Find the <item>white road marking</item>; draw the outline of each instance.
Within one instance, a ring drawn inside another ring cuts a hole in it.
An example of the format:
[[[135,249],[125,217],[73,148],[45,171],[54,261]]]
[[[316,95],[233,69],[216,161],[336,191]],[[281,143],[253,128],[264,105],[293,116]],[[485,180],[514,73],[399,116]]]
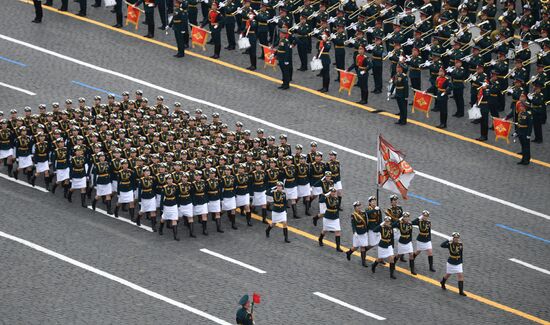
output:
[[[212,251],[205,248],[199,250],[202,252],[216,257],[217,257],[224,260],[238,265],[258,273],[263,274],[268,273],[265,271],[260,269],[240,261]]]
[[[371,160],[376,161],[377,157],[350,148],[310,135],[252,116],[246,113],[240,112],[217,104],[181,93],[125,74],[91,64],[59,53],[13,38],[0,34],[0,39],[15,43],[61,59],[67,61],[101,72],[124,79],[154,89],[197,103],[212,107],[267,126],[281,131],[324,144],[355,155],[361,157]],[[461,191],[525,212],[545,219],[550,220],[550,215],[545,214],[519,205],[460,185],[419,171],[414,171],[417,175]]]
[[[350,309],[367,316],[370,317],[374,318],[378,320],[385,320],[387,319],[383,317],[367,311],[358,307],[349,304],[340,300],[327,295],[319,292],[314,292],[313,294],[317,296],[335,303]]]
[[[16,242],[43,253],[56,258],[65,262],[113,281],[157,299],[200,316],[218,324],[228,325],[232,324],[221,319],[195,308],[157,293],[147,289],[129,281],[104,271],[66,256],[26,240],[0,231],[0,236]]]
[[[128,219],[120,217],[115,219],[114,215],[109,215],[105,210],[99,209],[96,208],[96,212],[103,214],[118,221],[121,221],[132,225],[147,231],[152,232],[152,228],[144,225],[138,226],[135,223]],[[29,187],[46,193],[50,193],[49,191],[42,187],[38,186],[34,186],[34,187],[26,182],[19,180],[17,180],[5,174],[0,173],[0,178],[3,178],[9,181],[15,182],[15,183]],[[89,209],[91,209],[91,206],[88,206]]]
[[[18,184],[32,188],[47,193],[48,191],[44,188],[38,186],[34,186],[34,187],[30,184],[24,181],[16,179],[5,174],[0,173],[0,177],[10,181],[14,182]]]
[[[0,86],[4,86],[4,87],[12,89],[29,95],[31,96],[35,96],[37,94],[35,93],[30,91],[22,88],[11,85],[1,82],[0,81]]]
[[[433,235],[435,235],[445,239],[448,239],[452,236],[433,230],[432,228],[431,233]],[[415,225],[412,227],[417,228],[419,227]]]
[[[509,260],[513,262],[517,263],[524,266],[540,272],[545,274],[550,275],[550,271],[533,265],[522,261],[514,258],[510,258]]]

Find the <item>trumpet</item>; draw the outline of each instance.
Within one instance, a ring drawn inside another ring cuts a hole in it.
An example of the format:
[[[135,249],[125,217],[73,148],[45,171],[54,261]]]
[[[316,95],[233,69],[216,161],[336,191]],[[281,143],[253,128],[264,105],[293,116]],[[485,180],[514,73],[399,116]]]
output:
[[[478,74],[477,72],[473,74],[470,74],[468,78],[464,81],[466,82],[470,82],[473,79],[477,79]]]
[[[523,66],[526,66],[537,61],[539,58],[539,56],[542,57],[546,55],[549,51],[545,51],[547,52],[540,52],[534,57],[530,59],[523,62],[522,61]]]
[[[393,37],[394,36],[394,32],[391,32],[387,34],[387,36],[386,34],[382,40],[383,41],[385,41]]]
[[[394,9],[398,6],[396,5],[394,5],[389,8],[388,9],[383,9],[375,14],[371,16],[367,17],[366,23],[369,23],[377,18],[382,15],[382,11],[384,11],[385,10],[386,12]]]
[[[354,39],[356,38],[351,38],[347,39],[345,42],[344,40],[344,45],[353,44],[354,44],[356,40]]]
[[[368,2],[366,3],[357,9],[356,11],[349,15],[348,19],[353,19],[356,17],[363,11],[370,7],[376,0],[372,0],[374,1]]]
[[[408,31],[408,30],[412,28],[416,28],[426,21],[430,19],[431,19],[432,16],[430,16],[426,18],[425,19],[418,22],[416,22],[409,26],[405,28],[400,32],[404,33]]]
[[[526,85],[528,85],[532,83],[537,79],[537,75],[535,75],[531,77],[529,81],[527,81]]]
[[[301,21],[300,23],[296,24],[289,29],[289,33],[290,32],[302,26],[302,25]]]
[[[268,25],[270,23],[278,23],[281,17],[279,16],[274,16],[274,17],[268,20],[267,21]]]
[[[501,94],[505,94],[511,90],[513,90],[517,87],[513,86],[509,86],[508,88],[502,91],[501,90]]]
[[[328,8],[327,8],[326,12],[329,13],[330,13],[341,6],[343,6],[346,2],[347,4],[347,0],[341,0],[339,1]],[[318,0],[317,2],[319,2]]]
[[[517,69],[515,66],[514,68],[509,71],[505,76],[504,78],[506,79],[510,77],[511,76],[515,75],[515,73]]]
[[[395,52],[395,49],[389,52],[388,53],[383,59],[383,61],[387,60],[388,58],[392,56]]]

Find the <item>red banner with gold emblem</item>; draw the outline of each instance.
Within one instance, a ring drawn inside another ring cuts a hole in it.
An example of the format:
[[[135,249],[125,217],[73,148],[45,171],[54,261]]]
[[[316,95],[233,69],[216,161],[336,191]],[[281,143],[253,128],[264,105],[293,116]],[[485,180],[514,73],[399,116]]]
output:
[[[508,144],[509,142],[509,135],[511,130],[512,124],[512,122],[510,121],[494,117],[493,118],[493,126],[495,134],[495,141],[496,141],[500,138],[505,139]]]
[[[192,27],[191,33],[192,39],[191,37],[193,49],[195,45],[201,46],[204,52],[207,48],[205,47],[208,37],[208,35],[210,32],[198,26],[190,24]]]
[[[132,5],[128,5],[127,8],[127,13],[126,26],[130,23],[135,25],[135,29],[137,30],[139,25],[139,21],[141,13],[140,9]]]
[[[276,56],[276,49],[267,46],[261,45],[262,47],[263,52],[264,56],[264,68],[267,66],[271,66],[274,70],[277,61]]]
[[[378,145],[378,152],[377,185],[392,192],[401,194],[404,199],[408,199],[407,195],[408,189],[415,174],[413,169],[404,159],[404,155],[396,149],[379,134]]]
[[[351,95],[351,91],[355,84],[355,82],[357,75],[354,73],[339,69],[335,69],[339,72],[339,91],[340,93],[343,89],[344,90],[348,92],[348,96]]]
[[[426,117],[429,117],[429,113],[434,96],[431,94],[419,90],[413,89],[414,91],[414,95],[412,109],[412,113],[414,113],[415,109],[424,112],[426,115]]]

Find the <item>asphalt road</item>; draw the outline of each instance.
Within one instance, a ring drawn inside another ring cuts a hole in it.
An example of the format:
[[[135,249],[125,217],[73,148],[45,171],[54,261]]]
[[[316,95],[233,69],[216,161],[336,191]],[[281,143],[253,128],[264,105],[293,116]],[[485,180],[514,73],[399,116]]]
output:
[[[548,304],[549,275],[509,261],[511,257],[548,270],[550,229],[548,222],[550,189],[548,167],[532,164],[526,168],[516,166],[514,157],[417,126],[396,127],[392,119],[300,90],[278,91],[275,83],[194,57],[176,60],[169,49],[48,11],[43,25],[19,24],[20,17],[31,16],[32,7],[14,0],[0,15],[0,33],[28,44],[0,39],[0,56],[21,62],[23,66],[0,60],[0,81],[35,92],[35,97],[0,86],[3,111],[84,96],[89,99],[102,91],[82,86],[84,84],[118,94],[125,90],[141,89],[150,100],[161,93],[168,103],[179,101],[189,110],[200,107],[208,114],[217,110],[229,124],[241,119],[248,129],[264,128],[268,134],[289,133],[289,143],[307,145],[313,137],[329,141],[319,145],[323,153],[336,148],[343,166],[346,209],[342,218],[344,245],[351,243],[349,216],[351,202],[374,194],[375,163],[358,153],[375,155],[376,138],[379,133],[407,154],[407,161],[423,174],[415,176],[411,190],[414,196],[402,205],[415,216],[425,209],[431,210],[435,230],[446,235],[459,230],[465,243],[466,291],[546,320],[550,319]],[[443,292],[430,282],[397,273],[398,280],[391,281],[384,267],[374,275],[359,265],[357,257],[348,262],[328,246],[321,249],[312,239],[292,231],[290,244],[284,245],[278,228],[267,241],[260,223],[241,229],[194,240],[184,239],[179,244],[143,230],[65,202],[60,195],[54,196],[0,179],[0,205],[4,212],[0,231],[23,238],[228,321],[233,321],[237,300],[242,293],[261,292],[263,301],[257,308],[257,324],[305,323],[335,323],[360,324],[373,319],[317,297],[312,292],[321,292],[386,318],[386,322],[469,323],[528,323],[527,319],[451,292]],[[1,237],[0,266],[2,289],[0,319],[5,323],[189,323],[205,322],[200,317]],[[439,280],[445,267],[446,250],[435,248],[436,274],[428,274],[426,257],[416,260],[419,273]],[[199,251],[204,247],[267,271],[261,275]],[[473,137],[477,131],[467,120],[450,121],[451,131]],[[320,81],[310,72],[295,74],[295,84],[316,89]],[[398,110],[393,101],[386,102],[384,96],[370,96],[370,106],[392,112]],[[292,220],[290,225],[315,236],[319,231],[306,219]],[[547,142],[533,147],[533,157],[550,162],[550,152]],[[101,71],[34,48],[29,44],[109,70]],[[91,18],[110,23],[111,15],[105,8],[89,11]],[[222,52],[222,60],[246,67],[246,57]],[[387,206],[389,193],[381,191],[381,207]],[[173,44],[173,37],[163,35],[159,39]],[[517,146],[496,145],[515,152]],[[434,247],[444,240],[434,235]],[[278,72],[261,71],[278,78]],[[222,107],[198,102],[197,98]],[[237,116],[227,109],[246,115]],[[532,209],[538,216],[523,209]],[[125,74],[115,76],[110,71]]]

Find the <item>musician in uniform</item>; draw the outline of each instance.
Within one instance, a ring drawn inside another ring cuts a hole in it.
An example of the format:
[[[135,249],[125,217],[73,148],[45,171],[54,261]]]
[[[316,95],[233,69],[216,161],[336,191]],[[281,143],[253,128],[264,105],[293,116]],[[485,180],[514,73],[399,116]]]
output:
[[[361,257],[361,262],[362,266],[367,267],[366,258],[366,251],[369,244],[368,240],[367,217],[366,212],[362,208],[362,203],[358,201],[353,203],[354,210],[351,216],[351,223],[353,234],[352,242],[352,246],[346,253],[346,257],[348,261],[351,259],[351,255],[358,249],[360,249]]]
[[[467,70],[463,67],[462,58],[458,58],[455,60],[455,64],[454,68],[450,73],[452,85],[453,98],[456,104],[456,113],[452,115],[459,118],[464,116],[464,83],[467,78],[468,74]]]
[[[522,159],[517,164],[524,165],[528,165],[530,161],[530,136],[532,131],[533,125],[532,113],[526,110],[526,106],[522,102],[518,102],[517,109],[517,115],[516,134],[519,139],[521,146],[521,151]]]
[[[395,76],[391,79],[393,80],[390,92],[391,93],[395,92],[395,98],[397,102],[399,109],[399,119],[395,124],[402,125],[407,125],[407,101],[409,90],[409,84],[407,75],[404,72],[404,66],[400,62],[397,66]]]
[[[265,231],[266,237],[270,237],[270,232],[275,225],[279,223],[282,225],[285,243],[291,243],[288,239],[287,216],[286,210],[287,204],[287,197],[284,190],[284,186],[283,182],[278,182],[275,189],[272,189],[272,195],[273,199],[271,219],[271,223],[267,227]]]
[[[485,79],[485,81],[481,81],[480,88],[473,90],[477,94],[477,98],[476,102],[479,108],[481,113],[480,126],[480,137],[475,140],[480,141],[487,141],[488,130],[489,126],[489,111],[490,113],[489,103],[490,91],[488,87],[488,83]],[[473,82],[472,85],[473,88]]]
[[[372,49],[372,68],[373,72],[374,88],[373,93],[378,94],[382,92],[382,85],[383,63],[383,58],[386,54],[384,48],[382,44],[382,38],[379,36],[374,36],[375,43]]]
[[[447,127],[448,103],[448,97],[451,90],[451,85],[448,79],[445,74],[445,70],[442,66],[439,70],[437,79],[436,80],[436,94],[435,105],[440,113],[440,124],[436,127],[442,129],[448,128]]]
[[[282,75],[282,84],[278,88],[283,90],[290,89],[289,85],[291,78],[291,69],[292,69],[290,61],[292,61],[291,44],[288,38],[288,30],[285,25],[280,31],[283,37],[280,37],[277,47],[276,54],[277,59]]]
[[[260,9],[257,13],[256,17],[256,21],[258,25],[257,30],[257,36],[261,45],[268,46],[268,31],[269,33],[268,20],[270,19],[270,15],[267,11],[267,5],[262,2]],[[262,60],[264,59],[264,53],[262,49],[259,59]]]
[[[326,32],[321,35],[321,40],[318,42],[317,47],[318,53],[317,58],[319,58],[322,62],[323,69],[320,71],[323,80],[322,84],[322,88],[317,91],[324,93],[328,92],[329,88],[330,78],[330,68],[331,64],[330,53],[331,44],[329,39],[330,33]]]
[[[423,62],[422,57],[418,54],[420,54],[419,47],[414,46],[412,50],[411,58],[405,61],[409,67],[409,76],[411,88],[418,90],[421,90],[421,70],[420,66]],[[416,44],[419,45],[421,44]]]
[[[154,18],[155,0],[137,0],[137,2],[132,6],[137,7],[142,3],[144,3],[145,13],[145,22],[147,25],[148,32],[144,37],[148,38],[152,38],[154,37],[155,25]],[[84,10],[84,17],[85,15],[85,8]]]
[[[233,0],[226,0],[222,10],[224,17],[224,26],[226,29],[226,33],[228,45],[225,49],[230,51],[235,49],[236,44],[235,37],[235,30],[237,10],[239,6],[238,3]]]
[[[489,80],[489,86],[488,84],[489,94],[488,103],[490,112],[492,117],[499,117],[499,111],[501,110],[500,105],[499,97],[502,91],[500,84],[501,82],[498,77],[498,72],[494,70],[491,72],[491,76]]]
[[[245,51],[248,51],[250,61],[250,65],[247,69],[252,71],[256,70],[257,60],[257,35],[258,25],[255,19],[255,13],[252,11],[250,11],[246,20],[243,26],[245,28],[241,32],[241,37],[246,37],[249,39],[250,47]]]
[[[542,123],[543,125],[546,121],[546,117],[547,115],[545,97],[542,92],[542,88],[546,86],[540,81],[538,80],[534,82],[534,92],[529,99],[530,107],[532,115],[533,128],[534,134],[534,138],[531,142],[538,143],[543,143]]]
[[[210,58],[217,59],[220,57],[221,45],[221,30],[223,27],[223,23],[224,19],[222,14],[218,10],[218,4],[214,1],[211,6],[207,19],[201,24],[201,28],[208,24],[210,27],[211,36],[214,44],[214,54]]]
[[[334,52],[335,58],[336,68],[341,70],[345,70],[345,60],[346,54],[344,42],[346,41],[345,25],[343,21],[337,24],[337,30],[335,34],[330,36],[334,47]],[[338,73],[335,81],[340,81],[340,74]]]
[[[394,253],[392,243],[394,235],[392,225],[392,218],[388,216],[384,216],[384,222],[376,226],[373,230],[375,232],[380,233],[380,240],[378,244],[378,253],[376,261],[371,265],[371,269],[373,273],[375,273],[377,265],[381,263],[386,259],[390,264],[390,279],[397,279],[394,275],[395,270]]]
[[[294,26],[292,32],[297,46],[299,58],[301,63],[300,67],[297,71],[307,71],[307,67],[308,61],[307,57],[308,51],[307,43],[309,35],[311,31],[307,22],[307,17],[303,13],[300,16],[300,20],[298,24]]]
[[[319,246],[324,246],[323,240],[327,232],[334,232],[335,234],[336,249],[339,253],[344,251],[340,248],[341,238],[341,231],[339,215],[339,206],[337,194],[337,190],[335,188],[331,188],[327,194],[321,194],[326,196],[325,204],[326,206],[326,210],[323,216],[323,229],[318,239]]]
[[[362,104],[368,104],[368,77],[369,73],[367,72],[372,68],[372,64],[368,58],[365,54],[365,46],[360,46],[358,50],[358,54],[355,59],[354,63],[346,70],[350,72],[353,68],[358,70],[358,82],[361,92],[361,100],[357,103]]]
[[[447,248],[449,251],[449,257],[447,261],[446,273],[440,282],[442,290],[446,290],[445,284],[448,279],[452,274],[456,274],[458,279],[459,294],[462,296],[467,296],[464,292],[464,288],[463,261],[463,244],[460,238],[460,234],[457,232],[453,232],[451,240],[444,241],[441,245],[442,248]]]
[[[176,8],[174,9],[174,13],[173,18],[169,24],[169,25],[174,31],[174,33],[178,50],[178,53],[173,56],[176,57],[185,57],[185,50],[189,45],[189,35],[187,9],[188,4],[186,0],[176,0]]]

